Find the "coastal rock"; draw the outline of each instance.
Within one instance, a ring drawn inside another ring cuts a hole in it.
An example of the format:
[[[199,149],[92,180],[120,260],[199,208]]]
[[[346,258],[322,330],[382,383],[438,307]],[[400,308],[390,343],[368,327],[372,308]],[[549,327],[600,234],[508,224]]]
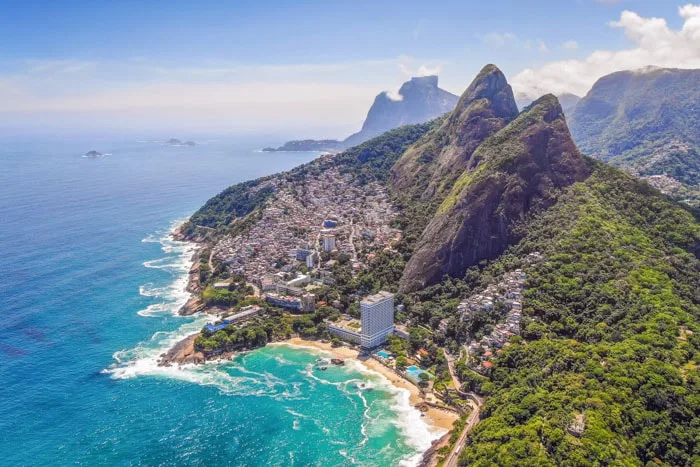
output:
[[[319,151],[333,153],[337,152],[343,149],[343,142],[336,140],[309,140],[294,140],[287,142],[283,145],[276,148],[270,147],[263,148],[263,152],[282,152],[305,151]]]
[[[193,296],[179,309],[178,314],[182,316],[188,316],[204,311],[204,304],[198,296]]]
[[[165,367],[171,366],[174,364],[201,364],[205,363],[205,355],[201,352],[195,350],[194,345],[195,340],[199,334],[194,334],[182,340],[167,352],[163,354],[158,362],[158,366]]]
[[[105,155],[103,153],[93,150],[91,150],[84,155],[84,157],[91,158],[97,158],[102,157]]]

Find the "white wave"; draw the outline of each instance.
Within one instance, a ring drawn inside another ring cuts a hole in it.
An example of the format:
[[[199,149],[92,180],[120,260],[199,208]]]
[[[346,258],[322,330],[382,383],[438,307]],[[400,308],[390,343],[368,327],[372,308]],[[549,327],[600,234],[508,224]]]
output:
[[[391,411],[397,415],[393,423],[401,432],[408,446],[414,449],[415,453],[401,460],[399,464],[407,466],[416,465],[420,460],[424,452],[431,446],[433,441],[444,435],[447,431],[441,428],[430,425],[424,419],[419,411],[410,404],[410,390],[394,386],[389,379],[382,374],[366,367],[356,360],[345,360],[347,364],[357,372],[370,376],[378,383],[375,387],[379,390],[386,391],[394,395]]]

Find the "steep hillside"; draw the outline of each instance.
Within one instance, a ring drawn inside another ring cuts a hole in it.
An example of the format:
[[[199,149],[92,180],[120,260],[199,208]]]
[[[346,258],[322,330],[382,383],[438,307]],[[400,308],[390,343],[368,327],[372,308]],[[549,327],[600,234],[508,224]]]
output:
[[[564,112],[566,116],[570,115],[573,110],[578,103],[582,98],[572,93],[562,93],[564,94],[556,95]]]
[[[540,252],[545,261],[525,267],[528,276],[524,298],[522,337],[513,338],[496,356],[487,381],[479,387],[487,399],[480,421],[461,457],[461,465],[675,465],[695,465],[700,458],[698,449],[700,376],[696,364],[700,355],[700,261],[700,223],[687,211],[666,199],[646,184],[605,165],[590,161],[592,176],[565,189],[553,207],[521,226],[524,239],[487,267],[484,275],[518,263],[529,253]]]
[[[401,286],[402,291],[413,291],[438,282],[445,275],[461,277],[468,267],[487,259],[494,259],[520,237],[513,227],[530,213],[545,209],[555,202],[558,189],[587,178],[588,172],[581,155],[571,139],[561,107],[555,96],[547,95],[535,102],[505,128],[481,144],[468,162],[468,166],[454,185],[423,233],[402,277]]]
[[[511,88],[502,72],[495,65],[486,65],[462,95],[455,109],[445,120],[441,127],[427,135],[403,155],[392,171],[392,189],[410,197],[430,200],[444,196],[455,180],[467,167],[474,151],[484,140],[501,129],[518,115],[518,111]]]
[[[401,86],[396,97],[384,91],[377,95],[368,113],[360,131],[351,135],[342,141],[334,140],[298,140],[290,141],[277,148],[265,148],[266,151],[297,151],[320,150],[332,152],[338,152],[360,144],[393,129],[406,125],[424,123],[441,116],[454,109],[459,97],[452,94],[438,87],[438,76],[426,76],[412,78]]]
[[[650,67],[642,70],[618,72],[601,78],[576,106],[570,116],[569,122],[574,140],[583,152],[603,160],[625,167],[661,151],[670,145],[686,145],[692,148],[700,148],[700,70],[663,69]]]
[[[443,123],[441,118],[426,123],[404,126],[388,132],[334,156],[330,156],[298,167],[288,172],[241,183],[231,186],[209,200],[197,211],[193,214],[180,230],[183,237],[193,240],[228,232],[232,226],[261,206],[275,195],[275,183],[280,177],[301,180],[306,176],[334,167],[338,168],[341,172],[352,172],[362,184],[373,180],[386,183],[392,166],[410,145],[414,143],[431,130]]]

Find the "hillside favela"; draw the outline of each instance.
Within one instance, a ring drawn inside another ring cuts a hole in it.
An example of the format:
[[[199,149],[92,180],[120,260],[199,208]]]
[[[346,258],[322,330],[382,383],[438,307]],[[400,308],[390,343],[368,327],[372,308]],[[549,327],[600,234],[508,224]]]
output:
[[[645,0],[401,2],[76,2],[0,4],[0,243],[0,302],[4,311],[0,335],[0,465],[387,466],[700,466],[700,4]]]

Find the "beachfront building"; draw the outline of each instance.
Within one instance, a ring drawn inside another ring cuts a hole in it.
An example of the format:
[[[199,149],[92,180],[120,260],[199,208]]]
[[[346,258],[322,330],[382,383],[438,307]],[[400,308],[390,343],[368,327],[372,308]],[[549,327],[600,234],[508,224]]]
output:
[[[395,331],[394,322],[394,295],[385,291],[380,291],[379,293],[366,297],[360,302],[361,308],[361,320],[347,319],[335,323],[327,322],[329,332],[346,341],[360,344],[363,349],[372,349],[385,343],[388,335]]]
[[[394,294],[385,291],[381,291],[376,294],[366,297],[360,302],[361,314],[361,346],[366,349],[370,349],[386,343],[386,337],[394,331]]]
[[[336,323],[328,322],[327,327],[330,333],[335,335],[344,341],[357,344],[361,344],[361,335],[359,329],[355,329],[349,326],[347,322],[342,322]]]

